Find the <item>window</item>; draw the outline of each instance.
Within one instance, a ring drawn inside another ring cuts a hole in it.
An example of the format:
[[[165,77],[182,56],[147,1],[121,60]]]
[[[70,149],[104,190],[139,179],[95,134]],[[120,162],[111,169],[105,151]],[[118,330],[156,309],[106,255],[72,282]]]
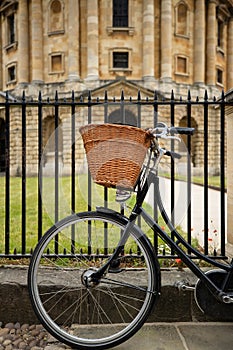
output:
[[[15,82],[16,80],[16,67],[17,66],[13,65],[7,68],[7,81],[8,83]]]
[[[62,71],[62,56],[60,55],[55,55],[51,57],[51,68],[52,72],[58,72]]]
[[[183,57],[178,57],[177,60],[177,71],[180,73],[186,74],[187,72],[187,59]]]
[[[113,0],[113,27],[128,27],[128,0]]]
[[[15,16],[16,15],[12,14],[7,17],[7,44],[9,45],[15,43]]]
[[[50,55],[50,74],[63,73],[64,71],[64,54],[62,53],[53,53],[51,54]]]
[[[217,69],[217,83],[221,85],[223,85],[223,71],[221,69]]]
[[[176,74],[183,75],[188,75],[188,58],[184,56],[176,56]]]
[[[221,48],[225,47],[224,46],[224,41],[223,43],[224,34],[223,36],[224,30],[224,25],[222,21],[218,21],[217,32],[217,46]]]
[[[113,52],[113,68],[122,68],[126,69],[130,66],[128,64],[129,62],[129,53],[127,52]]]

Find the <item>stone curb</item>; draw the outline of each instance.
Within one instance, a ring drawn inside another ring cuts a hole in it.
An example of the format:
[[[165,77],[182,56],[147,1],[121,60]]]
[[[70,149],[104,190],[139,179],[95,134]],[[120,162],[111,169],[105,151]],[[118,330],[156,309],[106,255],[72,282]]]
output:
[[[175,284],[179,281],[188,280],[191,285],[195,285],[196,281],[196,277],[188,270],[178,270],[177,269],[162,270],[162,283],[161,296],[157,305],[154,311],[149,318],[148,322],[179,322],[202,321],[208,321],[207,317],[204,316],[198,308],[195,302],[193,291],[179,291]],[[0,267],[0,321],[4,324],[11,322],[18,322],[22,324],[26,323],[31,324],[37,324],[38,320],[33,311],[28,294],[27,281],[27,274],[28,268],[19,266],[8,266]]]

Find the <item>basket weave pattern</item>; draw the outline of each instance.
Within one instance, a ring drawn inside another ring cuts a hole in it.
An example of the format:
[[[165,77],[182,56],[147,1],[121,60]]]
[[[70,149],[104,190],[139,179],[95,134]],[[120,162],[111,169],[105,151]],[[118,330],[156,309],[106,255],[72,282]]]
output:
[[[138,178],[147,150],[150,146],[151,142],[151,135],[147,132],[139,128],[124,125],[110,124],[90,124],[80,128],[80,132],[82,136],[87,157],[88,164],[93,180],[97,183],[106,187],[114,187],[133,190]]]

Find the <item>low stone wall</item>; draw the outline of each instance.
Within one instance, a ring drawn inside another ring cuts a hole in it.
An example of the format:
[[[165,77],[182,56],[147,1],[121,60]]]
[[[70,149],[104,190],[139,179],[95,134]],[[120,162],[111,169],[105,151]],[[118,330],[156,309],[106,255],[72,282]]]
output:
[[[208,321],[207,317],[201,313],[194,300],[193,291],[179,291],[176,286],[177,281],[188,280],[191,285],[195,285],[196,281],[196,277],[188,270],[182,270],[172,269],[170,270],[162,270],[162,287],[161,296],[157,305],[149,318],[148,322],[173,322]],[[27,285],[27,274],[28,268],[19,266],[6,266],[0,268],[0,319],[3,324],[11,322],[18,322],[22,324],[26,323],[31,324],[38,324],[38,320],[34,313],[30,302]],[[51,271],[51,284],[57,282],[53,280],[53,274]]]

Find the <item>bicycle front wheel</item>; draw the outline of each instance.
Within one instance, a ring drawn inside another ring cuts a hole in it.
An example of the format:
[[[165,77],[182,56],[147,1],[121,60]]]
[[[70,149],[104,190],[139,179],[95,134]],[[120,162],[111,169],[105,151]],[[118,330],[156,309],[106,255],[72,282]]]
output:
[[[143,325],[158,297],[160,288],[160,280],[159,269],[152,248],[140,229],[134,226],[121,255],[111,263],[107,271],[99,280],[92,280],[90,276],[106,262],[116,247],[127,221],[125,217],[115,214],[97,211],[77,214],[69,217],[56,224],[46,233],[38,244],[33,254],[29,268],[28,281],[29,291],[33,307],[42,324],[56,338],[66,344],[77,349],[104,349],[118,345],[133,335]]]

